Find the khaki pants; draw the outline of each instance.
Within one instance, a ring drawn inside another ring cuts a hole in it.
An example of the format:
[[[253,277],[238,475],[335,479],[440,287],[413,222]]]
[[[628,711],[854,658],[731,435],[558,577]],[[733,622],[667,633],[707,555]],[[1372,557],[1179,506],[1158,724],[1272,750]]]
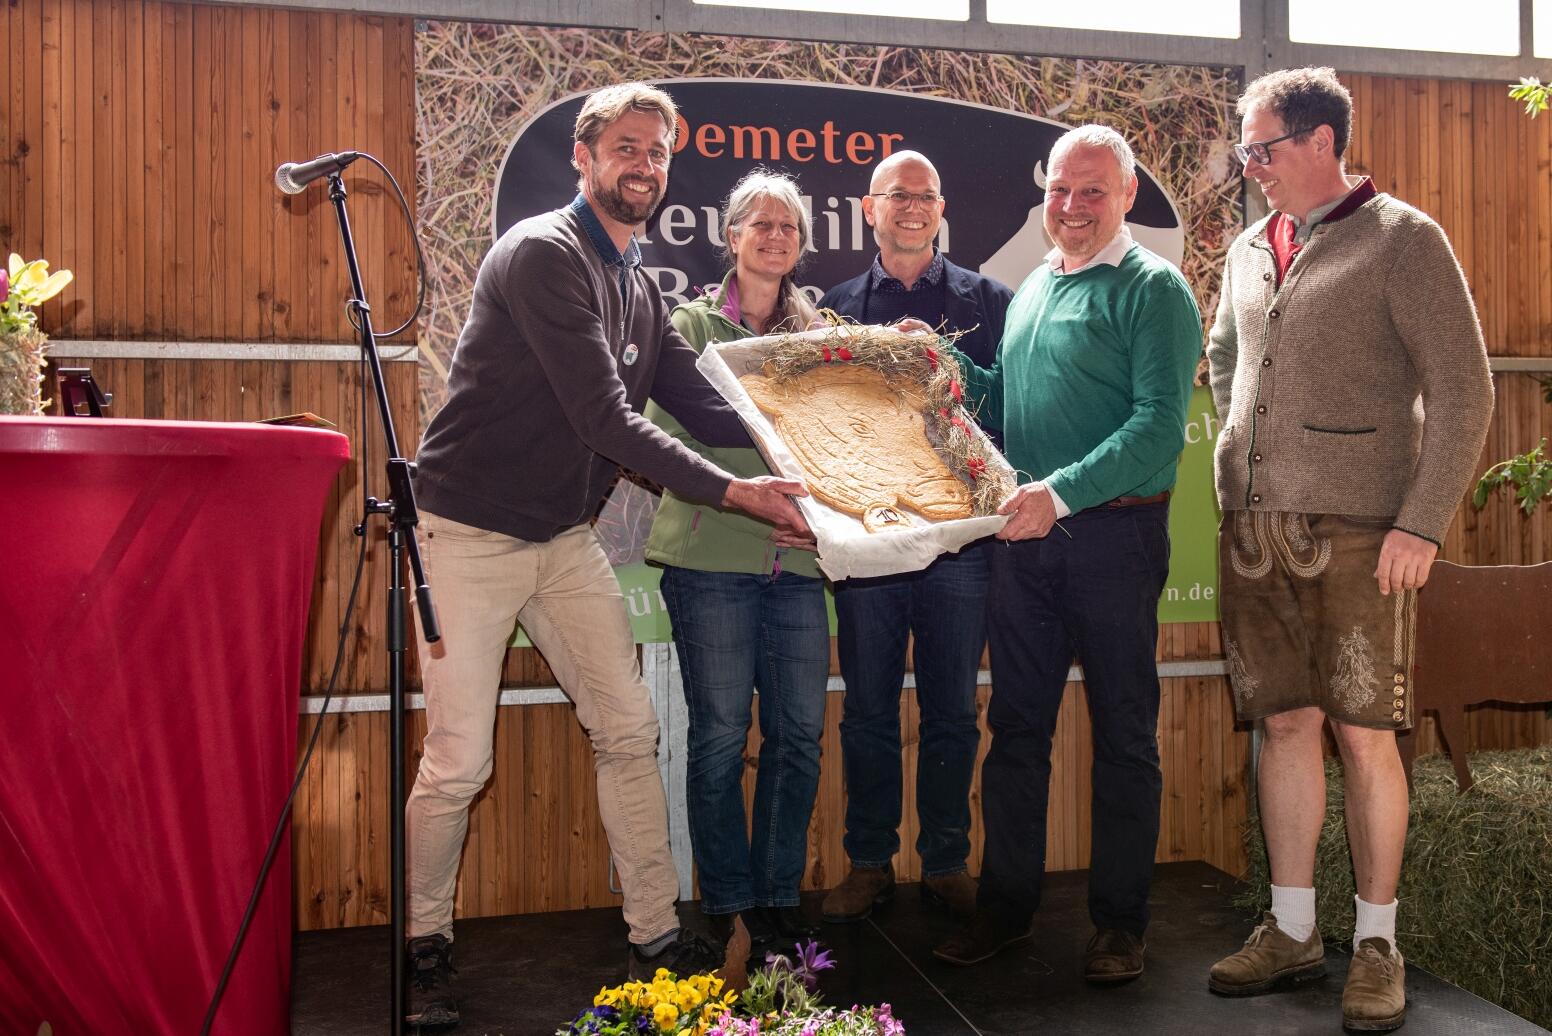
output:
[[[439,933],[451,938],[455,884],[471,803],[490,775],[493,761],[493,728],[502,663],[516,622],[520,621],[555,673],[593,745],[600,813],[624,894],[623,912],[633,942],[645,943],[677,927],[678,878],[669,847],[666,802],[656,760],[659,726],[637,662],[624,602],[608,561],[589,526],[573,528],[546,543],[529,542],[469,526],[421,511],[423,556],[442,628],[442,639],[433,646],[419,639],[419,662],[424,681],[428,728],[417,778],[407,803],[408,933],[412,937]]]

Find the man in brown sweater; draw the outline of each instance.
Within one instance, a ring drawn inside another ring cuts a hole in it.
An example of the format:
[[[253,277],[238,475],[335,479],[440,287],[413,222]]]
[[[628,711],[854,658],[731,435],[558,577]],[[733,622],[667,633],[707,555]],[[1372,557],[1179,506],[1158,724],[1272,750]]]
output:
[[[418,643],[427,707],[427,735],[407,814],[409,972],[413,983],[408,1021],[423,1028],[456,1024],[460,1017],[451,986],[453,896],[470,803],[491,774],[493,729],[502,663],[516,622],[520,622],[553,670],[593,745],[600,813],[623,892],[632,978],[650,978],[658,966],[683,974],[719,967],[723,953],[680,928],[675,909],[679,883],[669,847],[665,798],[656,760],[659,725],[641,677],[621,591],[589,523],[620,466],[630,467],[695,502],[745,511],[777,526],[776,542],[804,542],[808,529],[787,494],[803,494],[802,484],[770,477],[736,479],[665,433],[641,414],[649,396],[707,445],[749,447],[751,443],[734,413],[695,369],[698,353],[673,330],[661,293],[642,268],[634,230],[653,213],[665,192],[677,112],[666,92],[632,82],[598,91],[585,100],[576,123],[573,163],[580,173],[579,194],[569,206],[522,221],[502,235],[482,262],[450,373],[448,402],[429,424],[417,455],[424,558],[444,633],[437,644]]]
[[[1264,723],[1257,788],[1272,877],[1273,906],[1242,949],[1212,967],[1208,985],[1222,995],[1249,995],[1323,972],[1323,947],[1315,922],[1314,866],[1326,801],[1321,736],[1328,719],[1343,761],[1348,829],[1357,888],[1354,952],[1343,997],[1343,1021],[1349,1028],[1381,1032],[1401,1026],[1405,1012],[1403,959],[1395,944],[1395,910],[1409,801],[1394,732],[1412,725],[1411,675],[1416,599],[1462,495],[1473,476],[1491,414],[1492,388],[1483,341],[1465,279],[1441,229],[1427,216],[1344,172],[1343,155],[1351,130],[1351,97],[1329,68],[1274,71],[1251,83],[1237,105],[1244,122],[1236,154],[1275,212],[1243,233],[1229,249],[1220,304],[1207,348],[1213,394],[1223,424],[1215,459],[1217,492],[1224,517],[1219,536],[1224,644],[1238,716]]]

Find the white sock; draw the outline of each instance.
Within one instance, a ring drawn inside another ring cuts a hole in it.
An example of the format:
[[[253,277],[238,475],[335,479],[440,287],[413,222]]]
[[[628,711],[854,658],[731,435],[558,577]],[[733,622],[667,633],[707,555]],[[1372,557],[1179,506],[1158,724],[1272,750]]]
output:
[[[1356,923],[1353,945],[1355,951],[1362,940],[1375,937],[1385,939],[1394,952],[1395,944],[1396,913],[1398,901],[1393,899],[1389,904],[1372,904],[1355,895]]]
[[[1272,912],[1276,918],[1278,927],[1291,938],[1298,942],[1306,941],[1314,931],[1316,918],[1316,903],[1314,888],[1285,887],[1272,884]]]

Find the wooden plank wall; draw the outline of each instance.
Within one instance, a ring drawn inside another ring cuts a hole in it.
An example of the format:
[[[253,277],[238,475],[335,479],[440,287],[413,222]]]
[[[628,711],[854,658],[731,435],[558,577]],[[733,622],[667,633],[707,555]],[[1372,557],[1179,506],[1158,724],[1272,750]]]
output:
[[[371,151],[399,175],[414,207],[413,24],[409,19],[135,0],[15,0],[0,7],[0,246],[75,272],[77,282],[42,310],[41,323],[54,338],[349,342],[354,335],[343,314],[343,261],[326,189],[319,185],[296,197],[282,196],[272,183],[276,165],[346,148]],[[378,172],[358,163],[347,177],[353,230],[378,323],[405,314],[414,301],[416,280],[410,231]]]
[[[1552,357],[1552,119],[1528,119],[1500,83],[1350,75],[1342,77],[1354,94],[1356,118],[1349,156],[1349,170],[1373,176],[1378,187],[1426,211],[1442,224],[1469,279],[1491,356]],[[1552,507],[1544,506],[1528,520],[1502,495],[1479,512],[1463,500],[1441,554],[1446,560],[1472,565],[1526,564],[1552,560]],[[1552,410],[1535,375],[1503,372],[1494,377],[1497,407],[1478,469],[1528,449],[1552,432]],[[1484,706],[1469,711],[1469,750],[1542,744],[1552,740],[1552,723],[1545,708],[1534,706]],[[1420,752],[1438,750],[1435,720],[1427,715],[1419,725]]]
[[[339,302],[345,289],[336,233],[323,189],[284,199],[271,186],[275,164],[346,147],[371,150],[407,181],[414,163],[413,24],[409,19],[123,0],[15,0],[0,10],[0,147],[0,247],[75,270],[78,281],[41,315],[55,338],[352,342]],[[1492,353],[1552,356],[1552,213],[1548,213],[1552,120],[1527,121],[1496,84],[1349,76],[1359,111],[1350,164],[1443,222],[1472,281]],[[535,705],[499,710],[496,775],[475,806],[459,894],[461,917],[613,903],[587,745],[568,705]],[[387,723],[382,712],[329,716],[295,816],[298,926],[311,929],[386,920]],[[360,446],[353,363],[175,360],[89,360],[123,415],[236,421],[309,408],[332,419]],[[1166,679],[1160,733],[1167,784],[1158,859],[1201,859],[1238,870],[1249,736],[1233,727],[1221,678]],[[415,284],[410,242],[375,173],[352,173],[352,220],[376,312],[389,319],[411,305]],[[304,679],[314,691],[324,682],[356,545],[350,533],[362,476],[354,463],[335,488],[326,523]],[[1054,869],[1087,864],[1088,731],[1080,684],[1072,686],[1060,720],[1052,794],[1050,857]],[[1552,546],[1549,508],[1528,522],[1497,500],[1480,514],[1463,507],[1443,556],[1486,565],[1546,559]],[[811,830],[807,887],[826,887],[843,872],[837,694],[830,697],[821,792]],[[1482,465],[1532,445],[1552,424],[1533,377],[1498,375],[1499,407]],[[381,691],[387,683],[378,607],[384,575],[378,546],[341,685],[352,691]],[[1487,707],[1472,715],[1471,748],[1540,743],[1552,736],[1543,710]],[[1181,624],[1160,632],[1161,660],[1221,658],[1217,624]],[[400,436],[407,448],[416,440],[413,367],[390,363],[388,370]],[[535,651],[511,654],[504,679],[512,686],[548,686],[554,679]],[[908,783],[914,770],[916,706],[909,692],[902,703]],[[907,811],[899,871],[915,877],[915,817]],[[409,741],[418,746],[425,714],[413,713]],[[752,791],[753,735],[745,789]]]
[[[609,890],[608,854],[598,814],[589,745],[569,706],[562,704],[501,707],[495,727],[495,772],[473,807],[457,893],[456,916],[467,917],[616,905],[621,899]],[[294,817],[295,917],[299,930],[387,923],[387,715],[379,712],[326,717],[315,769],[304,784]],[[1206,860],[1226,869],[1242,870],[1241,827],[1245,821],[1249,735],[1233,728],[1226,687],[1220,677],[1164,680],[1160,728],[1165,787],[1158,861]],[[1083,868],[1088,863],[1089,727],[1081,684],[1071,684],[1059,720],[1053,762],[1048,850],[1052,870]],[[844,805],[839,738],[841,694],[828,698],[819,794],[810,829],[804,889],[828,889],[846,873],[842,844]],[[902,881],[919,880],[920,864],[914,849],[917,823],[909,789],[896,872]],[[914,788],[918,716],[914,692],[907,691],[901,708],[906,788]],[[972,790],[972,872],[980,863],[979,776]],[[752,801],[759,737],[755,730],[747,747],[744,786],[747,804]],[[424,712],[414,712],[407,730],[407,741],[417,747],[424,733]],[[983,687],[978,702],[982,720],[982,756],[990,743],[983,724],[989,689]],[[310,734],[312,717],[303,717],[301,736]]]

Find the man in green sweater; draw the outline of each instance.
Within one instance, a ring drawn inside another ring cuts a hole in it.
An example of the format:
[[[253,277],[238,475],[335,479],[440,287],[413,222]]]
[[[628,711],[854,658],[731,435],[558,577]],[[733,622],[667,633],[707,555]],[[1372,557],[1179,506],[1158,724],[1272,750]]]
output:
[[[987,628],[992,649],[992,746],[980,774],[986,841],[975,918],[933,952],[951,964],[972,965],[1029,936],[1046,864],[1046,801],[1051,780],[1051,740],[1074,653],[1081,658],[1094,732],[1093,860],[1090,872],[1090,915],[1096,929],[1083,958],[1083,975],[1096,983],[1124,982],[1141,974],[1162,784],[1158,754],[1158,602],[1169,566],[1169,496],[1186,429],[1186,404],[1201,345],[1201,316],[1180,271],[1131,240],[1124,221],[1138,190],[1135,158],[1120,134],[1101,126],[1081,126],[1058,139],[1046,166],[1046,232],[1056,246],[1013,297],[995,366],[989,371],[962,363],[969,396],[979,401],[981,423],[1003,430],[1007,457],[1024,482],[1000,510],[1010,517],[993,552]]]
[[[982,424],[1003,430],[1007,457],[1024,482],[1000,510],[1009,517],[992,552],[988,621],[993,688],[987,719],[994,736],[981,773],[985,846],[976,913],[968,924],[934,951],[947,962],[972,965],[1030,936],[1030,922],[1041,898],[1052,734],[1073,656],[1082,660],[1094,738],[1090,914],[1096,930],[1085,953],[1084,974],[1093,983],[1122,982],[1141,974],[1162,784],[1156,737],[1159,691],[1156,663],[1157,607],[1169,566],[1168,501],[1184,439],[1185,412],[1202,339],[1199,312],[1186,282],[1172,265],[1132,241],[1123,221],[1136,196],[1135,158],[1125,140],[1109,128],[1090,125],[1069,131],[1054,145],[1048,164],[1044,227],[1056,246],[1013,299],[994,368],[961,365],[970,395],[979,401]]]
[[[1396,902],[1408,813],[1407,788],[1394,734],[1413,722],[1410,680],[1417,595],[1475,468],[1492,414],[1492,386],[1483,340],[1465,278],[1440,227],[1428,216],[1344,172],[1343,157],[1351,126],[1351,96],[1330,68],[1275,71],[1253,82],[1237,104],[1244,123],[1236,154],[1275,212],[1246,230],[1228,250],[1221,300],[1207,349],[1215,404],[1223,423],[1215,454],[1217,495],[1225,516],[1219,536],[1224,647],[1239,720],[1263,722],[1257,790],[1271,873],[1272,908],[1243,947],[1211,968],[1209,987],[1222,995],[1243,996],[1324,972],[1324,948],[1316,925],[1314,869],[1326,802],[1322,735],[1328,719],[1344,765],[1346,823],[1356,884],[1354,950],[1342,1003],[1344,1026],[1369,1032],[1395,1029],[1405,1020],[1404,962],[1396,946]]]

